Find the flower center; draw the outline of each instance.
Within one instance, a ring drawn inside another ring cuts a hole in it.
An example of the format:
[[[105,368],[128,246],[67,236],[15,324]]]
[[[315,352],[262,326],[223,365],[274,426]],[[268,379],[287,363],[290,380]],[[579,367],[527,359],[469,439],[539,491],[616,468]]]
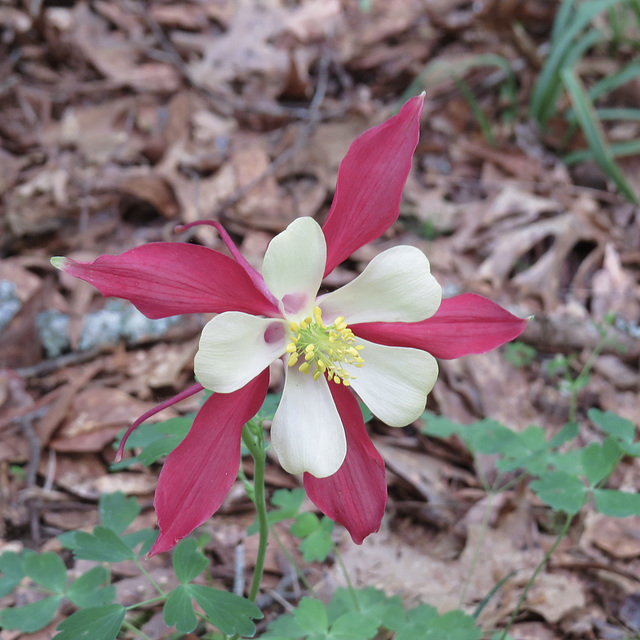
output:
[[[299,323],[291,322],[290,326],[291,336],[291,342],[287,345],[286,350],[289,354],[288,366],[293,367],[302,359],[299,369],[302,373],[308,373],[314,365],[313,379],[318,380],[326,371],[329,381],[333,380],[337,385],[342,381],[345,386],[349,386],[349,379],[355,378],[344,369],[345,364],[354,365],[359,368],[364,365],[364,361],[359,352],[365,347],[355,344],[355,335],[348,327],[343,317],[339,317],[330,325],[325,325],[322,319],[322,310],[316,306],[313,313],[313,317],[308,317]]]

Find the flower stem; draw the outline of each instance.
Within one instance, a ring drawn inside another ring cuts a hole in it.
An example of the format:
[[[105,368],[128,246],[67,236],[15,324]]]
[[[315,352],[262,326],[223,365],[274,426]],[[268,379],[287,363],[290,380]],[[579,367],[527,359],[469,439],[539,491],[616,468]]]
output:
[[[356,592],[352,583],[348,572],[338,548],[334,542],[333,547],[333,551],[335,555],[337,561],[345,578],[347,585],[349,591],[353,599],[356,611],[360,611],[361,610],[360,606]]]
[[[137,558],[133,558],[135,563],[140,570],[145,576],[156,590],[158,591],[161,596],[166,597],[166,592],[162,589]]]
[[[139,629],[132,624],[125,620],[122,623],[122,627],[130,631],[144,640],[152,640],[149,636]]]
[[[506,640],[509,631],[512,626],[515,619],[526,599],[527,595],[535,580],[538,574],[546,564],[553,553],[561,541],[567,533],[574,519],[574,515],[570,514],[566,514],[566,519],[564,524],[554,543],[544,556],[542,560],[538,565],[526,585],[524,589],[501,637],[501,640]]]
[[[300,580],[311,594],[311,595],[317,599],[318,597],[313,587],[292,555],[288,550],[274,527],[271,532],[282,552],[293,567],[297,575]]]
[[[244,443],[254,459],[254,480],[255,502],[259,526],[259,542],[258,551],[250,593],[248,598],[251,602],[255,602],[260,586],[263,574],[269,531],[265,490],[265,472],[266,454],[261,442],[257,442],[249,427],[245,425],[242,432],[242,438]]]

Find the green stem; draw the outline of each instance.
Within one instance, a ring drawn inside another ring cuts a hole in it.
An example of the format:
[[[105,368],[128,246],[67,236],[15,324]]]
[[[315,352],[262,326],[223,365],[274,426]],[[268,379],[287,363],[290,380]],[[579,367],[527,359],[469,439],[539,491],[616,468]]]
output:
[[[122,626],[145,640],[151,640],[151,638],[146,634],[132,624],[125,620],[122,622]]]
[[[242,438],[244,443],[254,459],[254,480],[255,502],[259,526],[259,546],[249,598],[250,602],[255,602],[260,586],[263,574],[269,531],[265,490],[265,472],[266,454],[261,444],[257,443],[249,427],[245,425],[242,432]]]
[[[356,592],[351,581],[349,574],[344,563],[341,555],[337,547],[334,542],[333,547],[333,551],[336,557],[336,559],[346,580],[347,586],[355,605],[356,611],[361,611]]]
[[[308,591],[318,600],[318,596],[313,587],[304,574],[304,573],[295,559],[288,550],[282,541],[274,526],[271,532],[278,545],[290,564],[292,565],[298,577]]]
[[[167,595],[163,595],[134,604],[125,608],[128,610],[132,610],[146,605],[153,604],[167,600]]]
[[[526,599],[527,595],[535,580],[538,574],[546,564],[553,553],[561,541],[567,533],[574,518],[574,514],[566,514],[566,520],[552,547],[547,552],[540,563],[539,563],[531,577],[527,583],[515,608],[510,617],[506,627],[502,635],[501,640],[506,640],[509,631],[513,624],[515,619]]]
[[[153,586],[160,594],[162,596],[166,598],[166,593],[157,583],[149,573],[143,566],[141,562],[136,558],[133,559],[139,569],[145,576]]]
[[[604,348],[607,341],[606,335],[603,335],[601,339],[594,348],[574,382],[570,400],[569,421],[574,423],[577,422],[577,404],[579,391],[582,387],[582,383],[589,374],[594,365],[596,360]]]

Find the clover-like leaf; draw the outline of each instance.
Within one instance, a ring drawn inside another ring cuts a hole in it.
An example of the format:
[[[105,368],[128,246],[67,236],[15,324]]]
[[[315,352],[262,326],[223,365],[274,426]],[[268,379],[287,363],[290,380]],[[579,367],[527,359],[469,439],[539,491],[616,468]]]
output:
[[[130,547],[111,529],[101,526],[96,526],[92,534],[80,531],[76,531],[71,543],[75,558],[93,560],[101,562],[119,562],[125,560],[134,558],[134,554]]]
[[[297,537],[303,538],[307,536],[317,529],[320,525],[320,520],[317,515],[311,512],[305,512],[298,515],[295,522],[291,525],[290,532]]]
[[[59,632],[53,640],[115,640],[119,632],[125,617],[126,611],[125,607],[119,604],[112,604],[104,606],[92,607],[79,610],[58,625],[57,629]]]
[[[190,582],[198,576],[209,564],[208,560],[201,551],[197,549],[196,541],[191,538],[187,538],[180,541],[175,550],[173,556],[173,566],[178,580],[183,584]]]
[[[55,615],[59,606],[63,599],[63,595],[55,595],[37,601],[24,606],[5,610],[0,612],[0,626],[6,629],[15,629],[27,633],[32,633],[41,629],[51,622]]]
[[[20,582],[25,575],[23,564],[23,558],[14,552],[10,551],[6,551],[0,555],[0,585],[0,598],[11,592]]]
[[[109,494],[103,494],[100,499],[99,504],[99,510],[100,522],[105,526],[120,534],[130,525],[140,512],[140,505],[136,499],[132,497],[127,497],[123,492],[119,491]]]
[[[342,615],[331,625],[328,637],[332,640],[369,640],[376,636],[379,626],[378,621],[365,613],[356,611],[352,611]]]
[[[270,526],[278,522],[296,517],[305,498],[306,494],[303,488],[297,488],[292,490],[280,489],[274,492],[271,499],[271,504],[278,508],[268,512],[268,522]],[[252,535],[258,532],[258,524],[257,520],[248,528],[248,534]]]
[[[531,483],[531,488],[538,496],[541,500],[556,510],[563,511],[570,514],[575,514],[582,508],[587,492],[587,488],[577,477],[561,471],[551,471]]]
[[[109,573],[104,566],[96,566],[91,569],[80,576],[70,584],[67,590],[66,595],[71,601],[75,605],[79,608],[84,608],[93,607],[111,604],[115,598],[116,594],[116,590],[115,586],[109,584],[105,585],[109,580]]]
[[[175,626],[178,632],[186,634],[194,630],[197,625],[197,618],[194,611],[191,594],[188,589],[184,585],[180,585],[172,590],[164,604],[163,615],[165,623],[169,626]]]
[[[614,469],[620,458],[621,453],[619,445],[613,437],[608,437],[601,445],[595,442],[590,444],[582,450],[581,459],[582,466],[590,486],[593,487],[601,481],[609,476]]]
[[[633,422],[614,413],[609,411],[604,412],[598,409],[593,408],[588,411],[588,417],[601,429],[606,433],[626,443],[632,443],[635,435],[635,427]]]
[[[65,590],[67,578],[67,571],[63,561],[57,554],[51,552],[37,553],[30,551],[25,553],[23,567],[26,575],[41,586],[54,592],[63,593]]]
[[[640,494],[621,491],[617,490],[595,489],[594,494],[596,507],[600,513],[607,516],[621,518],[640,515]]]
[[[256,633],[255,625],[252,619],[261,619],[264,613],[252,602],[235,594],[222,591],[207,586],[188,584],[183,586],[196,601],[210,620],[219,630],[228,635],[238,634],[252,637]]]

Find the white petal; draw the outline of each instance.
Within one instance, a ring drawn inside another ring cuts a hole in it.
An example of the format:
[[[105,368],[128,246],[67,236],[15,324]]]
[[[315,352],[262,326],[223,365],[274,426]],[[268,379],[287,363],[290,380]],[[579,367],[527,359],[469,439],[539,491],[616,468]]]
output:
[[[323,319],[327,324],[339,316],[344,316],[348,324],[366,322],[417,322],[432,316],[441,305],[442,289],[431,273],[428,259],[418,248],[410,246],[399,246],[384,251],[373,259],[359,276],[343,287],[320,298],[319,305],[323,311]]]
[[[315,303],[315,298],[323,277],[326,261],[326,243],[321,227],[311,217],[303,217],[294,221],[271,241],[266,251],[263,263],[262,274],[268,287],[275,297],[283,302],[286,315],[290,318],[303,317],[311,312]]]
[[[346,439],[342,422],[324,377],[314,382],[311,374],[301,374],[297,368],[287,368],[285,385],[282,399],[274,417],[271,429],[271,440],[281,465],[288,472],[294,474],[308,472],[319,478],[330,476],[340,468],[346,455]]]
[[[215,392],[228,393],[240,389],[285,352],[287,341],[286,321],[258,317],[239,312],[224,312],[207,323],[203,330],[194,363],[195,375],[201,385]]]
[[[427,396],[433,387],[438,376],[438,366],[435,358],[426,352],[411,348],[386,346],[359,339],[356,341],[365,347],[360,353],[366,364],[360,369],[350,365],[344,365],[349,374],[358,377],[350,380],[351,386],[358,394],[374,415],[390,426],[404,426],[416,420],[424,411]]]

